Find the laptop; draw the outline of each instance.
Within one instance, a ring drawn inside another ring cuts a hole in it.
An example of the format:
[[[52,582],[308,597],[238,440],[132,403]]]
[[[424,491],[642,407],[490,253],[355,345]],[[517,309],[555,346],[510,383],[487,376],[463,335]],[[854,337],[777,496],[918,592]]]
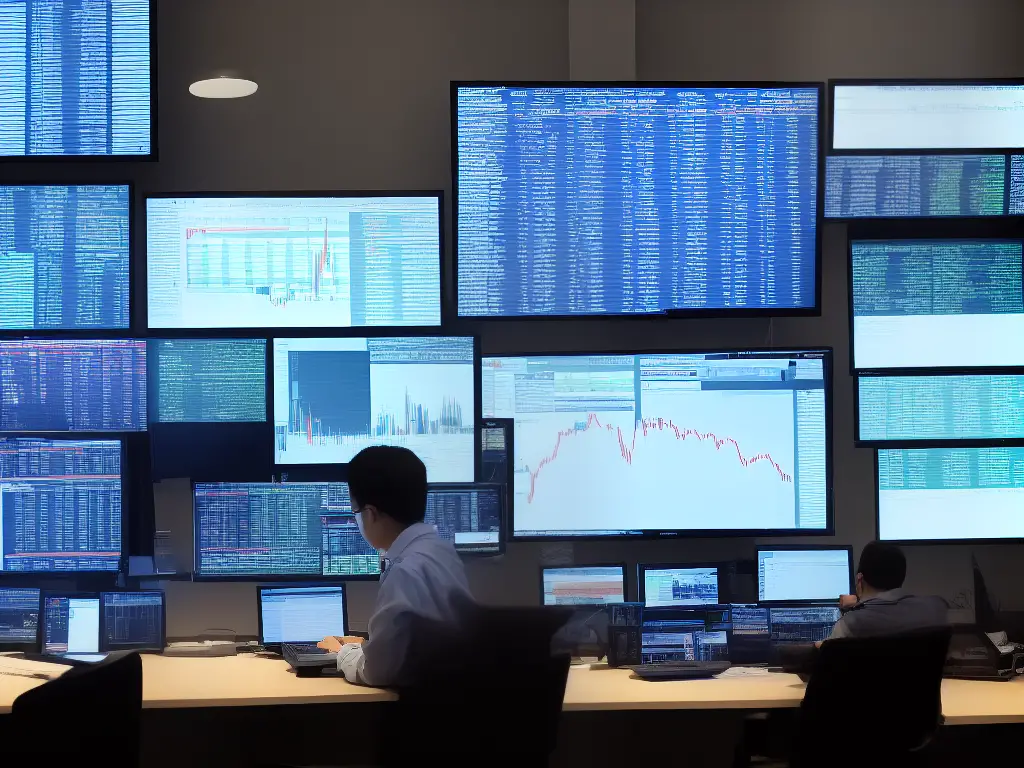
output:
[[[284,655],[286,645],[290,655],[321,656],[328,662],[336,656],[317,647],[317,643],[329,636],[344,636],[347,632],[347,605],[345,597],[345,589],[343,585],[315,585],[259,586],[258,591],[259,643],[269,651]]]

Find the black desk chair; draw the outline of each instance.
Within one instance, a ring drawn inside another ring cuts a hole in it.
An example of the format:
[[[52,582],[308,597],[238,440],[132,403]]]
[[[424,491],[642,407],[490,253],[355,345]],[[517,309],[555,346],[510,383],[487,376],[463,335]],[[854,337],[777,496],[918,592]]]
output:
[[[827,641],[820,647],[800,709],[798,731],[791,764],[797,768],[849,766],[876,768],[921,765],[923,748],[933,740],[942,724],[940,686],[951,637],[949,627],[886,637],[848,638]]]
[[[142,703],[142,662],[138,652],[116,653],[95,664],[72,668],[59,677],[20,695],[13,703],[10,722],[13,750],[26,756],[32,765],[94,765],[106,768],[138,768],[140,761],[140,727]]]

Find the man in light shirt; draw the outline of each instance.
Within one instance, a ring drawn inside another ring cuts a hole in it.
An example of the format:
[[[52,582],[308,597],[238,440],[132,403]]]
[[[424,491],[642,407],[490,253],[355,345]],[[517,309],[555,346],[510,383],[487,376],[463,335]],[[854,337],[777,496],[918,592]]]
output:
[[[380,578],[380,587],[368,628],[369,639],[327,637],[318,646],[337,654],[338,668],[349,682],[380,687],[400,686],[414,681],[417,671],[411,655],[412,628],[426,622],[457,625],[460,615],[473,603],[462,563],[452,543],[441,539],[433,526],[424,523],[427,493],[426,467],[411,450],[392,446],[376,446],[363,449],[349,464],[349,489],[353,508],[361,533],[370,544],[385,555],[385,568]]]

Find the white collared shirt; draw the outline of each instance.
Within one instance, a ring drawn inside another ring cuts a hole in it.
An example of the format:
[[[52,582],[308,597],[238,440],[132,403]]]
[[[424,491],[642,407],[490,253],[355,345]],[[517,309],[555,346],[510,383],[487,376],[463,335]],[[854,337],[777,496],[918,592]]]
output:
[[[337,655],[338,667],[348,681],[373,686],[392,686],[401,682],[402,667],[408,652],[408,629],[414,617],[438,621],[455,621],[458,607],[472,600],[463,565],[452,543],[440,538],[433,526],[425,523],[415,523],[404,530],[396,539],[386,554],[387,567],[381,575],[378,595],[368,628],[369,639],[361,645],[345,644]]]

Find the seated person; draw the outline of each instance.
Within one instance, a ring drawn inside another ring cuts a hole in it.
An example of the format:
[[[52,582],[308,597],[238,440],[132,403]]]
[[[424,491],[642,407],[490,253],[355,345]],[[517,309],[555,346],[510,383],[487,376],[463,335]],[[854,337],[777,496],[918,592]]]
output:
[[[352,506],[360,531],[368,543],[385,555],[385,564],[375,605],[368,627],[369,639],[327,637],[319,644],[321,648],[337,653],[338,668],[349,682],[375,686],[396,686],[412,681],[416,673],[408,662],[411,655],[410,627],[424,622],[451,625],[458,623],[460,611],[473,603],[462,563],[452,543],[440,538],[432,525],[424,523],[427,492],[427,478],[425,464],[411,451],[403,447],[375,446],[364,449],[354,457],[349,465],[349,488]]]
[[[839,601],[844,614],[834,627],[829,639],[885,635],[944,626],[948,623],[948,607],[941,598],[932,596],[914,596],[902,589],[906,574],[906,559],[898,546],[874,540],[865,546],[860,556],[856,578],[856,595],[846,595]]]

